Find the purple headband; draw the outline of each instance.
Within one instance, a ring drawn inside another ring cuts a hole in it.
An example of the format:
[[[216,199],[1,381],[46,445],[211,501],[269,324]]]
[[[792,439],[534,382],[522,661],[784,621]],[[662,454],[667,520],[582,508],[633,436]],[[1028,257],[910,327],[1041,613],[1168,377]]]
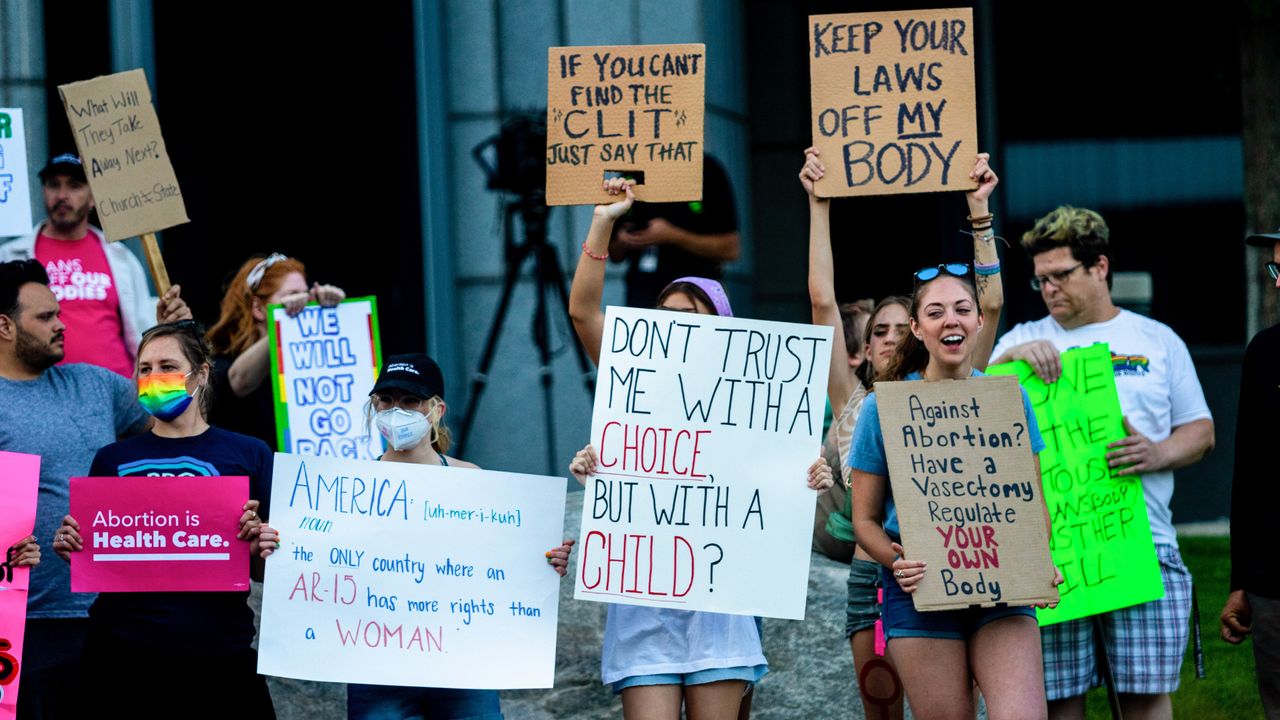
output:
[[[672,281],[668,287],[677,283],[689,283],[701,289],[709,298],[718,316],[727,317],[734,317],[727,294],[720,282],[707,278],[692,276],[685,276]]]

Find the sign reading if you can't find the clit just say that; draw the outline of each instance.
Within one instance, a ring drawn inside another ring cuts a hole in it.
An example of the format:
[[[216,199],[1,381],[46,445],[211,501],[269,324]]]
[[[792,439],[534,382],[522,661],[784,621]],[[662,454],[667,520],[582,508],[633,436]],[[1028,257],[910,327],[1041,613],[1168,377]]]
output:
[[[74,592],[245,591],[249,589],[249,543],[237,538],[248,494],[248,477],[179,477],[70,478],[70,512],[79,524],[83,550],[71,554],[71,585]]]

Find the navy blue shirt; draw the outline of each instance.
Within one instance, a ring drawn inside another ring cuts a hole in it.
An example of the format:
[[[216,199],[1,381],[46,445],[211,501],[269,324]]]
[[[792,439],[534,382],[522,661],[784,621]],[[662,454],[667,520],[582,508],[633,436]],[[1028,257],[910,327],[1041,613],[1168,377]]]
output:
[[[247,604],[249,592],[159,592],[151,593],[101,593],[88,612],[95,625],[130,644],[198,654],[219,655],[248,649],[254,636],[253,614]],[[259,512],[264,519],[268,517],[273,454],[261,440],[213,427],[198,436],[166,439],[150,432],[103,447],[94,458],[89,475],[96,477],[176,476],[249,476],[250,498],[261,501]]]

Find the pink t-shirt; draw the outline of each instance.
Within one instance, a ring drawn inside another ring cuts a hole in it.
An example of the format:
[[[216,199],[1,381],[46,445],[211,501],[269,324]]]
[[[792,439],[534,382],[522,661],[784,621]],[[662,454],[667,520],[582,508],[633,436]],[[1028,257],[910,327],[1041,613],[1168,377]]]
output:
[[[62,320],[67,326],[65,337],[65,357],[61,363],[89,363],[103,367],[127,377],[133,377],[133,360],[124,342],[118,295],[101,241],[90,231],[84,237],[74,241],[64,241],[39,234],[35,248],[36,257],[45,268],[50,280],[49,286],[60,303]]]

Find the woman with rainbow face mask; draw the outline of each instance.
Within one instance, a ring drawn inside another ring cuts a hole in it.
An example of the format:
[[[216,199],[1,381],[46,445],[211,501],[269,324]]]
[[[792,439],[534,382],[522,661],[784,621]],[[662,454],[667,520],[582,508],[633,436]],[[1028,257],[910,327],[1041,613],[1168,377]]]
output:
[[[602,680],[621,696],[624,718],[680,720],[682,709],[689,720],[744,717],[749,711],[751,687],[769,671],[763,652],[760,624],[750,616],[609,604],[602,655]],[[592,360],[598,364],[605,317],[601,309],[607,246],[614,222],[629,210],[634,200],[631,182],[617,178],[606,181],[604,188],[610,195],[626,195],[616,203],[597,206],[573,281],[568,309],[580,341]],[[687,277],[674,280],[660,294],[655,304],[661,309],[711,315],[732,316],[729,298],[719,282],[707,278]],[[571,461],[570,472],[583,484],[595,473],[598,457],[589,444]],[[833,483],[831,469],[821,457],[808,468],[807,483],[812,490],[825,490]]]
[[[89,629],[82,659],[83,697],[94,709],[139,707],[158,716],[225,715],[233,713],[273,719],[274,711],[265,681],[257,672],[256,652],[250,647],[255,633],[253,614],[247,603],[249,592],[101,592],[90,609]],[[242,507],[236,541],[248,543],[253,579],[262,579],[262,560],[280,546],[277,532],[265,523],[274,456],[262,441],[209,425],[208,420],[210,353],[197,324],[189,320],[153,327],[142,335],[136,369],[140,404],[156,419],[149,432],[102,447],[95,456],[88,475],[98,477],[157,476],[248,476],[251,497]],[[54,550],[66,560],[85,546],[76,517],[67,515],[55,536]],[[147,680],[144,696],[136,697],[127,692],[128,683],[145,669]]]

